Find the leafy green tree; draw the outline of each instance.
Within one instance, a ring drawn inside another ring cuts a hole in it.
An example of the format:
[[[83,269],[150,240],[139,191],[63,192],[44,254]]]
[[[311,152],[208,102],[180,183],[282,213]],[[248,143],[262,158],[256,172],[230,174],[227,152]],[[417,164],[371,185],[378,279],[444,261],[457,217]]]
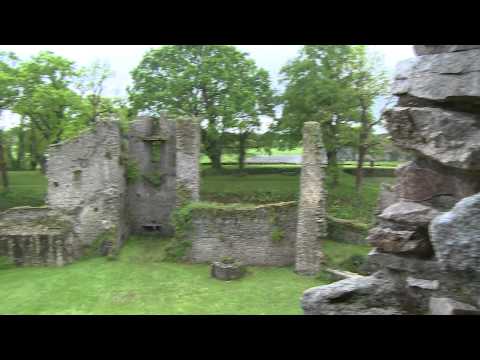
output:
[[[13,53],[0,52],[0,115],[5,110],[10,108],[15,101],[18,95],[18,90],[16,84],[16,78],[17,72],[15,67],[17,59]],[[3,130],[0,127],[0,177],[2,180],[4,190],[7,190],[9,185],[5,149]]]
[[[357,101],[358,114],[356,118],[359,124],[357,145],[358,155],[356,177],[356,188],[359,192],[363,181],[363,166],[366,156],[372,153],[382,143],[378,136],[374,135],[374,126],[381,124],[381,119],[375,119],[371,111],[374,101],[380,96],[386,94],[388,86],[388,79],[381,59],[378,54],[372,53],[367,53],[366,46],[358,46],[354,48],[355,54],[354,70],[352,78],[352,84],[354,97]]]
[[[238,147],[240,167],[242,167],[248,143],[248,139],[259,125],[259,118],[263,115],[273,115],[273,95],[268,74],[265,70],[258,68],[252,60],[232,46],[218,45],[182,45],[180,46],[166,46],[148,51],[139,65],[132,73],[134,83],[129,92],[134,111],[141,111],[158,116],[163,110],[173,115],[185,115],[199,117],[203,123],[202,138],[205,151],[211,160],[214,168],[221,169],[221,157],[229,140],[228,133],[236,133],[238,137]]]
[[[20,90],[20,94],[11,110],[23,117],[41,136],[45,142],[32,139],[36,147],[41,143],[47,146],[53,143],[58,143],[63,139],[76,133],[87,126],[88,105],[79,94],[74,91],[73,87],[78,75],[73,62],[50,52],[42,52],[26,61],[21,62],[18,68],[17,80]],[[36,149],[35,153],[39,156],[38,160],[43,170],[46,160],[43,154],[44,149]],[[36,133],[31,135],[35,137]]]
[[[112,113],[112,102],[110,99],[103,96],[106,81],[113,75],[113,72],[108,64],[98,61],[94,61],[92,64],[79,70],[77,82],[79,82],[77,86],[80,91],[80,95],[86,100],[89,106],[87,124],[94,124],[98,117],[104,116]]]
[[[303,47],[298,56],[282,68],[281,72],[283,76],[282,81],[287,84],[282,97],[284,107],[282,116],[276,130],[283,139],[284,143],[294,147],[301,141],[303,124],[307,121],[316,121],[321,124],[322,134],[328,160],[328,169],[332,176],[333,185],[337,185],[338,179],[337,152],[342,145],[341,140],[341,131],[349,131],[348,123],[356,109],[356,101],[353,95],[352,82],[355,65],[356,47],[349,45],[308,45]]]

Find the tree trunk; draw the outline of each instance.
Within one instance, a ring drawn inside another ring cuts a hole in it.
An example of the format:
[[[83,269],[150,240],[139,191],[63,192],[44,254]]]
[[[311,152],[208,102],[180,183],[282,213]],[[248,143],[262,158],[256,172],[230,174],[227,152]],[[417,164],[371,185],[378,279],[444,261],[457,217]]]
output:
[[[363,169],[364,161],[366,153],[364,146],[360,146],[358,150],[357,170],[356,171],[356,188],[357,192],[359,191],[363,182],[363,177],[364,173]]]
[[[46,174],[47,166],[47,161],[46,156],[42,154],[38,156],[38,160],[40,164],[40,167],[41,173],[45,175]]]
[[[30,147],[30,170],[36,170],[37,166],[37,148],[36,150],[37,145],[37,141],[34,129],[33,128],[29,131],[31,132]]]
[[[367,114],[367,109],[363,101],[361,101],[362,112],[361,117],[361,125],[359,134],[358,151],[358,155],[356,177],[356,191],[359,192],[361,188],[363,181],[363,167],[368,148],[367,141],[368,141],[369,133],[370,129]]]
[[[338,184],[338,178],[339,176],[338,171],[337,150],[333,150],[331,151],[327,151],[328,167],[328,171],[331,177],[332,185],[335,188]]]
[[[239,135],[239,155],[238,160],[239,168],[242,172],[245,166],[245,162],[247,147],[247,142],[249,134],[248,131],[247,133],[243,133]]]
[[[220,152],[216,151],[214,152],[213,152],[208,155],[211,161],[213,169],[220,170],[222,169],[221,154]]]
[[[5,158],[3,142],[3,133],[1,129],[0,131],[0,176],[2,180],[3,189],[8,191],[9,185],[8,176],[6,163]]]
[[[18,135],[18,139],[17,160],[17,167],[19,170],[23,170],[25,154],[25,139],[24,122],[24,118],[22,117],[21,119],[19,131]]]

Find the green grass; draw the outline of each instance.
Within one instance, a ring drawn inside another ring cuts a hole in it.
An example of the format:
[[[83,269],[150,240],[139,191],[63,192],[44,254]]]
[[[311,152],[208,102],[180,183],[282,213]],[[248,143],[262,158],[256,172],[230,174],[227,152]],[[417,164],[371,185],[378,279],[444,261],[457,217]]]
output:
[[[287,174],[233,175],[212,174],[202,176],[201,196],[203,200],[215,202],[238,203],[244,202],[249,203],[261,203],[291,201],[297,201],[299,197],[300,185],[300,175]],[[361,193],[357,193],[355,187],[355,176],[340,172],[339,183],[336,187],[332,186],[331,182],[327,180],[328,202],[328,213],[332,216],[343,219],[354,220],[368,224],[372,224],[374,210],[376,206],[381,183],[392,183],[395,178],[383,178],[373,177],[365,178]]]
[[[247,168],[253,174],[240,174],[236,171],[235,166],[226,166],[224,173],[216,173],[207,166],[203,166],[203,171],[201,191],[201,198],[205,201],[223,203],[249,203],[256,204],[299,200],[299,165],[252,165]],[[332,216],[343,219],[354,220],[369,224],[373,221],[373,212],[376,207],[380,183],[393,183],[395,178],[388,178],[368,177],[364,179],[364,184],[360,195],[355,191],[355,177],[340,171],[339,184],[336,188],[327,180],[328,202],[328,213]],[[11,189],[6,193],[0,191],[0,211],[15,206],[40,206],[44,204],[47,183],[45,177],[37,172],[25,171],[21,172],[10,172]],[[262,174],[260,170],[274,172]],[[282,170],[283,173],[274,173]]]
[[[372,247],[365,245],[361,245],[341,243],[327,240],[323,242],[323,251],[327,260],[326,265],[333,268],[338,269],[351,271],[355,272],[359,269],[352,268],[350,262],[353,256],[355,258],[360,257],[365,258],[372,249]]]
[[[164,251],[167,241],[150,238],[135,237],[130,239],[121,251],[118,260],[113,261],[102,258],[82,260],[62,268],[47,268],[37,267],[0,269],[0,314],[259,314],[301,314],[300,301],[303,292],[311,287],[325,284],[329,281],[318,277],[303,277],[294,273],[290,267],[275,268],[271,267],[250,267],[245,278],[236,281],[226,282],[211,278],[209,266],[205,264],[188,264],[163,262]],[[341,244],[332,244],[324,249],[338,248]]]
[[[13,207],[20,206],[39,206],[43,205],[47,190],[47,182],[46,178],[36,171],[9,171],[9,178],[10,186],[7,193],[0,185],[0,211]]]

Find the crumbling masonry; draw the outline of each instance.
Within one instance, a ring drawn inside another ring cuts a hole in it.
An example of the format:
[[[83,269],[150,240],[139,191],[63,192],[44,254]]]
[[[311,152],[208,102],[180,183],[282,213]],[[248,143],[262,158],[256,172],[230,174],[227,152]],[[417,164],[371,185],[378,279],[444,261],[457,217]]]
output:
[[[303,147],[302,166],[297,228],[296,249],[295,271],[300,274],[311,275],[318,273],[320,269],[322,260],[321,243],[321,239],[325,239],[327,232],[326,207],[326,193],[324,187],[324,168],[326,161],[325,154],[322,142],[320,128],[320,124],[316,122],[308,122],[304,124],[303,135]]]
[[[76,138],[60,144],[51,146],[49,150],[47,171],[48,185],[47,206],[42,208],[15,208],[0,214],[0,256],[8,256],[18,265],[64,265],[92,251],[106,255],[115,253],[129,233],[149,232],[166,233],[171,232],[170,218],[176,204],[198,199],[199,173],[200,126],[196,120],[186,119],[170,120],[164,117],[157,119],[141,117],[132,123],[128,138],[124,138],[117,123],[113,121],[99,121],[93,130],[87,131]]]
[[[368,239],[376,248],[369,255],[367,264],[373,275],[348,279],[325,286],[310,289],[304,293],[302,304],[305,314],[479,314],[480,300],[480,64],[480,45],[416,45],[415,49],[417,57],[399,64],[393,87],[393,94],[398,97],[398,105],[384,113],[387,127],[396,146],[413,154],[416,159],[397,169],[397,182],[393,189],[386,188],[380,198],[376,227],[370,231]]]

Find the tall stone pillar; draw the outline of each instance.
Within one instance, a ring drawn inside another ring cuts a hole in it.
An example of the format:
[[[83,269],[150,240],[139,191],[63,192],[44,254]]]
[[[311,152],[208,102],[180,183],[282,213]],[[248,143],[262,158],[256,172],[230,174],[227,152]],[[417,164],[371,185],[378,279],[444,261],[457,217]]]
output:
[[[303,135],[303,149],[301,179],[301,188],[298,212],[295,270],[298,273],[306,275],[312,275],[320,271],[322,258],[321,243],[321,239],[325,238],[327,233],[326,212],[326,192],[324,186],[324,169],[326,162],[326,157],[321,138],[320,124],[316,122],[308,122],[304,124]]]
[[[200,176],[200,159],[201,133],[200,122],[194,118],[178,118],[176,121],[176,205],[181,206],[187,202],[199,200]]]

